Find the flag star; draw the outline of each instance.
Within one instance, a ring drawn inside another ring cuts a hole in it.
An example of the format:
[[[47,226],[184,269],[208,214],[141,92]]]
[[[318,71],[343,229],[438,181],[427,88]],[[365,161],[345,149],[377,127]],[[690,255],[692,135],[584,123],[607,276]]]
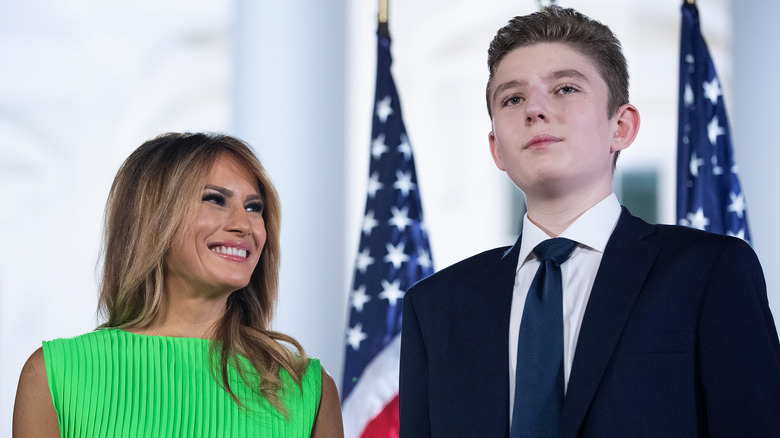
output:
[[[403,172],[397,169],[396,174],[397,181],[393,185],[394,188],[401,190],[404,196],[408,196],[409,192],[416,187],[416,184],[412,182],[412,172]]]
[[[393,112],[391,105],[392,99],[390,95],[386,95],[382,100],[377,103],[376,113],[382,123],[385,123],[387,119]]]
[[[371,297],[366,294],[366,285],[362,285],[356,290],[352,291],[351,296],[352,305],[358,312],[362,312],[364,305],[371,300]]]
[[[705,227],[710,223],[709,219],[704,216],[703,209],[699,208],[695,213],[688,213],[687,218],[689,222],[689,226],[701,230],[705,230]]]
[[[711,160],[712,162],[712,174],[718,176],[723,174],[723,168],[718,165],[717,156],[718,155],[713,155]]]
[[[692,88],[691,89],[690,84],[686,84],[684,92],[684,102],[686,106],[692,106],[694,102],[694,96]]]
[[[370,256],[370,248],[366,247],[358,254],[356,264],[357,268],[361,273],[365,274],[369,266],[375,262],[375,259]]]
[[[688,72],[692,74],[695,70],[695,57],[691,54],[689,54],[685,56],[685,60],[688,64]]]
[[[408,217],[408,213],[409,207],[407,206],[400,210],[392,205],[391,210],[393,217],[387,222],[391,225],[394,226],[400,230],[400,231],[404,231],[406,227],[412,223],[412,220]]]
[[[364,217],[362,225],[362,230],[365,235],[370,235],[372,231],[379,223],[374,217],[374,211],[370,210]]]
[[[714,105],[717,103],[718,97],[722,95],[718,79],[717,77],[713,77],[712,81],[703,83],[704,92],[704,96]]]
[[[427,269],[432,267],[432,261],[430,255],[426,250],[421,248],[422,249],[418,249],[418,254],[417,261],[420,266]]]
[[[733,192],[729,194],[731,202],[726,211],[735,212],[741,220],[744,215],[746,208],[744,196],[742,193],[737,194]]]
[[[691,154],[690,169],[690,174],[695,177],[698,177],[698,168],[704,165],[704,160],[697,157],[695,153],[695,152]]]
[[[708,137],[712,145],[714,146],[717,140],[717,136],[722,135],[726,133],[725,129],[719,125],[718,117],[715,115],[712,120],[708,123],[707,128]]]
[[[381,189],[384,188],[384,184],[379,181],[379,176],[378,172],[374,172],[370,177],[368,183],[368,194],[370,198],[374,198],[376,196],[376,192]]]
[[[739,239],[745,240],[745,232],[744,228],[740,228],[737,233],[733,233],[731,230],[727,231],[727,235],[734,237],[741,238]]]
[[[405,134],[401,134],[401,142],[398,148],[399,151],[402,152],[406,160],[408,161],[411,159],[412,153],[411,146],[406,135]]]
[[[392,306],[396,305],[398,300],[404,297],[405,292],[400,289],[400,279],[397,279],[391,283],[386,280],[382,280],[381,283],[383,288],[383,292],[378,295],[380,299],[387,299]]]
[[[389,149],[385,142],[385,134],[379,134],[376,139],[372,140],[371,153],[374,159],[379,159],[383,153],[387,152]]]
[[[350,328],[347,333],[347,344],[351,346],[354,350],[358,350],[362,341],[366,339],[368,335],[362,331],[362,323],[357,323],[354,327]]]
[[[405,262],[409,261],[409,255],[404,252],[405,243],[400,243],[396,246],[388,243],[386,246],[387,251],[387,255],[384,257],[384,261],[392,263],[394,268],[397,269]]]

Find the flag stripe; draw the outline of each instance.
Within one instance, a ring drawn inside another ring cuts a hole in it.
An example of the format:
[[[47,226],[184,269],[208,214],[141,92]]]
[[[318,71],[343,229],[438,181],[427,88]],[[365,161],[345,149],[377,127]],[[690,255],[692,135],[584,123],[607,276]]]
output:
[[[398,437],[399,433],[399,405],[398,394],[396,396],[385,408],[385,409],[370,422],[362,435],[363,438],[385,438]]]
[[[359,383],[355,386],[350,396],[343,402],[342,411],[344,420],[345,436],[360,436],[370,422],[379,415],[398,395],[399,379],[400,347],[400,335],[398,335],[391,344],[378,355],[366,368]]]

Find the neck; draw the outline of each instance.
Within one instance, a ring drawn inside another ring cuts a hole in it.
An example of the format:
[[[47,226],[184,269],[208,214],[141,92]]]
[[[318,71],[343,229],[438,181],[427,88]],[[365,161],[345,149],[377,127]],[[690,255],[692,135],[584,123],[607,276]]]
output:
[[[599,190],[589,193],[585,196],[580,195],[574,196],[562,196],[550,198],[547,197],[539,199],[526,195],[526,202],[528,213],[528,218],[536,225],[551,237],[557,237],[577,219],[585,212],[604,199],[611,194],[611,186],[606,190]]]
[[[160,336],[183,337],[192,337],[208,339],[213,339],[215,330],[224,313],[228,295],[224,295],[213,298],[180,293],[175,290],[165,290],[159,313],[151,323],[145,327],[129,330],[137,333]]]

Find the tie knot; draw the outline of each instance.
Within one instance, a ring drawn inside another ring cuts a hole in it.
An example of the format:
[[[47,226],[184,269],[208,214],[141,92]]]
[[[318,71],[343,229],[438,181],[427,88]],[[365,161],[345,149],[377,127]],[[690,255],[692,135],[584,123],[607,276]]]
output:
[[[564,263],[569,257],[572,252],[577,245],[577,242],[564,238],[554,238],[543,241],[533,249],[533,252],[539,260],[541,262],[551,260],[560,265]]]

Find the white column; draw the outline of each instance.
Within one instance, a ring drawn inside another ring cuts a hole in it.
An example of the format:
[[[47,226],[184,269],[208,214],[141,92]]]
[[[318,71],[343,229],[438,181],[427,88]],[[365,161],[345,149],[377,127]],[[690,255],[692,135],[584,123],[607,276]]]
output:
[[[347,285],[344,276],[344,228],[345,80],[345,5],[343,1],[302,0],[279,2],[237,0],[235,10],[234,43],[233,133],[251,144],[268,170],[280,194],[282,205],[282,262],[279,303],[274,328],[297,338],[310,355],[319,357],[338,383],[343,367],[343,340]]]
[[[780,104],[780,88],[773,86],[780,66],[780,59],[777,55],[780,44],[780,34],[776,31],[780,10],[780,3],[767,0],[733,2],[734,38],[733,50],[735,79],[734,102],[730,115],[734,128],[734,144],[736,160],[740,170],[740,176],[746,198],[753,245],[762,263],[767,282],[769,299],[776,323],[780,325],[780,224],[780,200],[776,194],[780,184],[780,126],[777,109]]]

